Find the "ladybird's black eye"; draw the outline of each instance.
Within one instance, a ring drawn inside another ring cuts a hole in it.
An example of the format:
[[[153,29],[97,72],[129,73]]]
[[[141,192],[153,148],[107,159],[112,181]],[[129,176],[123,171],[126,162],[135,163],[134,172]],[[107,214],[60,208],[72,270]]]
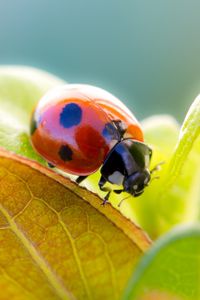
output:
[[[70,127],[78,125],[81,121],[82,117],[82,110],[79,105],[78,105],[75,103],[72,103],[65,105],[60,115],[60,124],[65,128],[70,128]]]
[[[68,161],[72,160],[72,158],[73,152],[68,145],[62,145],[60,148],[60,149],[58,153],[60,157],[63,161]]]

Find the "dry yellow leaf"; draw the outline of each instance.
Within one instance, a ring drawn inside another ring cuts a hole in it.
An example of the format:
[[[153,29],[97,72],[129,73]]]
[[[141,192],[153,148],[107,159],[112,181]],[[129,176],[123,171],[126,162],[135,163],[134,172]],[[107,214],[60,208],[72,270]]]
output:
[[[134,269],[135,265],[142,254],[148,247],[150,242],[145,234],[139,228],[124,217],[110,205],[104,207],[100,206],[101,201],[97,196],[86,190],[79,187],[74,183],[39,164],[1,150],[0,155],[0,261],[0,299],[3,300],[74,299],[119,299],[126,284]]]

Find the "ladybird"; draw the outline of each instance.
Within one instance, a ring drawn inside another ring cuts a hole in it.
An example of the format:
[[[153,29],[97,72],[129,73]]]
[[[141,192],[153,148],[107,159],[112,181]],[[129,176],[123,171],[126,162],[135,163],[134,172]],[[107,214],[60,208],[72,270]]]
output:
[[[86,177],[100,169],[101,176],[98,183],[100,190],[105,191],[104,205],[108,200],[112,189],[105,187],[106,182],[124,187],[113,191],[118,194],[124,191],[136,197],[142,194],[145,188],[149,183],[151,176],[149,166],[152,154],[151,148],[145,144],[142,130],[140,125],[134,116],[124,104],[114,96],[108,92],[100,88],[83,84],[69,84],[50,91],[41,98],[32,115],[30,129],[31,142],[33,147],[48,163],[49,167],[56,167],[66,172],[73,174],[78,175],[76,182],[81,183]]]

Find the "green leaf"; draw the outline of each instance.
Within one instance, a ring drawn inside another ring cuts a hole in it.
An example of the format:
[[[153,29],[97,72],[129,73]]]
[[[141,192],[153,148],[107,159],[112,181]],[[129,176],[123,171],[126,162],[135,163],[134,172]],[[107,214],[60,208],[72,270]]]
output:
[[[16,153],[36,160],[44,164],[44,162],[33,150],[29,141],[29,130],[30,116],[33,109],[36,104],[45,92],[49,89],[64,83],[65,82],[45,72],[33,68],[25,67],[11,67],[0,67],[0,146]]]
[[[176,147],[165,174],[161,180],[162,185],[157,198],[160,215],[160,219],[159,223],[160,233],[167,231],[175,224],[189,222],[193,220],[197,220],[200,214],[199,212],[200,202],[200,187],[199,183],[200,173],[200,136],[199,138],[200,130],[200,95],[194,101],[189,110],[186,116],[181,129]]]
[[[195,300],[200,299],[200,238],[200,229],[199,225],[195,225],[191,226],[177,228],[156,242],[147,254],[143,257],[129,283],[122,299],[125,300]]]
[[[161,161],[165,162],[161,170],[154,175],[160,176],[160,180],[154,180],[149,187],[141,197],[127,201],[129,205],[129,215],[131,219],[137,222],[150,234],[151,238],[155,239],[162,234],[170,229],[177,224],[184,223],[200,219],[200,187],[199,183],[200,173],[200,140],[199,136],[200,130],[200,97],[197,97],[193,103],[186,116],[180,131],[176,121],[169,117],[152,117],[143,123],[146,137],[146,142],[152,146],[153,150],[153,166]]]

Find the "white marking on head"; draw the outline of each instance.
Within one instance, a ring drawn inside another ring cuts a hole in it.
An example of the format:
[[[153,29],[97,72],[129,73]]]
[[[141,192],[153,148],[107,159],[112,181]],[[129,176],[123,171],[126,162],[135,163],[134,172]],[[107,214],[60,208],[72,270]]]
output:
[[[133,189],[136,190],[138,189],[138,185],[133,185]]]
[[[120,185],[122,184],[124,179],[124,175],[123,175],[118,171],[116,171],[108,177],[108,179],[111,183],[115,184]]]

